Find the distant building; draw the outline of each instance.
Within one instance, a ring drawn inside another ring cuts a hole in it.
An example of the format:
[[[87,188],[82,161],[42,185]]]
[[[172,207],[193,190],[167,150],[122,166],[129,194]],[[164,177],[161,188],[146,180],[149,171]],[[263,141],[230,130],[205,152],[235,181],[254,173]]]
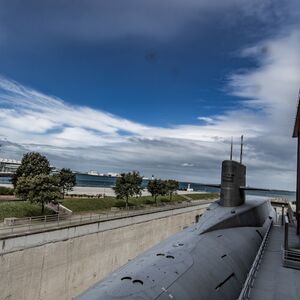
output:
[[[115,173],[110,172],[106,173],[106,176],[111,177],[120,177],[120,174],[119,173]]]
[[[193,188],[190,187],[190,184],[188,184],[188,186],[186,190],[188,192],[193,192],[194,191]]]
[[[8,159],[0,158],[0,176],[10,176],[14,174],[19,166],[21,165],[21,161],[16,160],[12,159]],[[59,172],[59,169],[50,165],[51,171],[54,174]]]
[[[22,161],[19,161],[11,159],[6,159],[0,158],[0,172],[2,176],[9,175],[7,176],[14,174],[19,166],[20,166],[21,162]]]
[[[100,175],[97,171],[93,170],[92,170],[88,172],[88,176],[89,175],[99,176]]]

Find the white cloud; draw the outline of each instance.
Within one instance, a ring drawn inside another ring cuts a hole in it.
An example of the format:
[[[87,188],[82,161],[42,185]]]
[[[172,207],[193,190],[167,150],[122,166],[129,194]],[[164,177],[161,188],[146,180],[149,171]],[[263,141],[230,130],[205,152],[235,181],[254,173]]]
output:
[[[275,39],[268,40],[254,47],[243,50],[243,55],[249,56],[258,61],[259,67],[248,71],[243,74],[236,74],[231,77],[231,85],[234,95],[247,99],[246,104],[250,107],[255,109],[259,108],[262,109],[265,115],[264,121],[265,129],[272,132],[277,135],[279,134],[284,135],[291,131],[294,120],[298,90],[300,86],[300,31],[296,30],[289,34]]]
[[[230,78],[230,92],[244,101],[239,103],[239,109],[227,111],[220,115],[199,117],[205,123],[196,125],[178,124],[168,127],[146,126],[106,112],[87,107],[71,105],[58,98],[47,95],[2,77],[0,79],[0,126],[1,136],[24,146],[18,148],[9,144],[3,149],[5,156],[12,156],[29,150],[42,151],[48,155],[55,165],[67,165],[76,169],[97,169],[101,171],[122,171],[138,169],[148,176],[154,174],[159,177],[171,177],[201,182],[218,182],[220,162],[228,156],[230,137],[233,136],[236,141],[241,134],[245,134],[245,162],[248,166],[249,184],[254,185],[293,189],[295,170],[295,146],[291,136],[297,102],[297,95],[300,84],[300,32],[296,30],[288,34],[270,39],[255,46],[243,50],[241,55],[257,60],[258,67],[234,74]],[[124,135],[124,129],[128,134]]]
[[[184,167],[192,167],[195,165],[191,163],[182,163],[181,166]]]
[[[208,124],[210,124],[214,123],[214,119],[210,117],[203,117],[199,116],[197,119],[204,122]]]

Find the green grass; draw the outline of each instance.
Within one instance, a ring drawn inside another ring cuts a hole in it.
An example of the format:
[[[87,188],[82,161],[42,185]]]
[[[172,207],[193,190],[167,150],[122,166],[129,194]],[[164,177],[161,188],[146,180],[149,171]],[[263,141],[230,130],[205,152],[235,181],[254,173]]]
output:
[[[115,197],[106,197],[104,198],[92,198],[82,199],[84,198],[76,199],[66,199],[62,201],[62,204],[74,212],[94,211],[101,210],[109,209],[112,207],[125,207],[125,200],[116,199]],[[155,203],[154,199],[150,196],[143,196],[141,197],[133,197],[129,198],[129,205],[131,206],[154,205]],[[180,195],[173,195],[172,202],[177,202],[187,200]],[[158,203],[164,202],[165,203],[170,201],[168,196],[158,196],[157,199]]]
[[[136,205],[155,204],[155,201],[153,197],[151,196],[144,196],[140,197],[133,197],[129,199],[129,203],[130,202]],[[171,202],[169,196],[158,196],[157,198],[157,202],[160,203],[162,202],[165,203]],[[172,198],[172,202],[177,202],[186,201],[186,199],[180,195],[173,195]]]
[[[186,194],[186,196],[194,200],[205,200],[214,199],[219,197],[219,193],[202,193],[196,194],[198,193],[194,193],[192,194]]]
[[[108,209],[116,205],[118,201],[115,197],[106,197],[104,198],[91,198],[83,199],[85,198],[73,199],[66,199],[61,202],[64,206],[68,208],[74,212],[93,211],[98,210],[103,210]]]
[[[41,214],[41,206],[37,204],[32,203],[25,201],[10,201],[4,202],[0,202],[0,220],[2,220],[5,218],[12,217],[23,218],[23,217],[40,216]],[[53,214],[53,212],[52,211],[45,208],[45,213],[46,215]]]
[[[90,198],[68,199],[62,200],[62,204],[74,212],[85,212],[106,210],[112,207],[125,207],[125,201],[117,199],[114,197],[106,197],[104,198]],[[0,220],[10,217],[16,217],[18,218],[34,216],[41,216],[41,206],[37,204],[26,201],[0,201]],[[129,199],[130,206],[136,206],[155,205],[154,199],[150,196],[144,196],[140,197],[133,197]],[[212,199],[218,197],[219,193],[207,193],[203,194],[187,194],[187,196],[195,200],[204,199]],[[158,203],[170,203],[169,196],[157,196]],[[187,201],[182,195],[173,195],[172,202],[176,202]],[[45,214],[52,214],[54,213],[46,208],[45,210]]]
[[[88,198],[66,199],[61,202],[64,206],[68,208],[74,212],[82,212],[97,211],[109,209],[112,207],[125,207],[125,200],[116,199],[115,197],[106,197],[104,198]],[[155,205],[154,199],[150,196],[143,196],[141,197],[133,197],[129,198],[129,206],[136,206]],[[160,203],[181,202],[187,200],[181,195],[173,195],[171,202],[169,196],[157,196],[157,202]],[[197,198],[196,196],[195,199],[210,199],[214,198],[219,194],[213,193],[206,193],[204,194],[197,194]]]

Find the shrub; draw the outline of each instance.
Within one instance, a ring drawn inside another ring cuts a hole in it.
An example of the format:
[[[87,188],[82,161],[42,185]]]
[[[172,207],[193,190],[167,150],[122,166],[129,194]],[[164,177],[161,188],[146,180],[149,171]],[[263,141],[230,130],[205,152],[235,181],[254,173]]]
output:
[[[167,198],[161,198],[161,200],[160,201],[164,203],[168,203],[171,202],[171,199]]]
[[[13,188],[5,187],[0,187],[0,195],[12,195],[14,194],[14,190]]]
[[[124,201],[118,200],[120,201],[116,201],[114,205],[116,207],[121,208],[125,208],[126,206],[126,202]],[[129,208],[130,207],[134,206],[134,204],[130,203],[128,203]]]
[[[150,205],[155,203],[155,200],[147,199],[145,200],[145,204],[146,204]]]

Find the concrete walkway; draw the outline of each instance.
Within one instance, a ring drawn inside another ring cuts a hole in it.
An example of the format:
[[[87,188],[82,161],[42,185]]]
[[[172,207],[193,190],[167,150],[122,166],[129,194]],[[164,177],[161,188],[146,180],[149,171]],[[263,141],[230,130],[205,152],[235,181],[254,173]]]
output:
[[[271,230],[270,234],[264,254],[250,294],[250,299],[253,300],[300,300],[300,270],[282,267],[282,249],[284,233],[284,227],[276,225]],[[297,237],[293,235],[294,240],[291,240],[292,244],[296,242]]]

